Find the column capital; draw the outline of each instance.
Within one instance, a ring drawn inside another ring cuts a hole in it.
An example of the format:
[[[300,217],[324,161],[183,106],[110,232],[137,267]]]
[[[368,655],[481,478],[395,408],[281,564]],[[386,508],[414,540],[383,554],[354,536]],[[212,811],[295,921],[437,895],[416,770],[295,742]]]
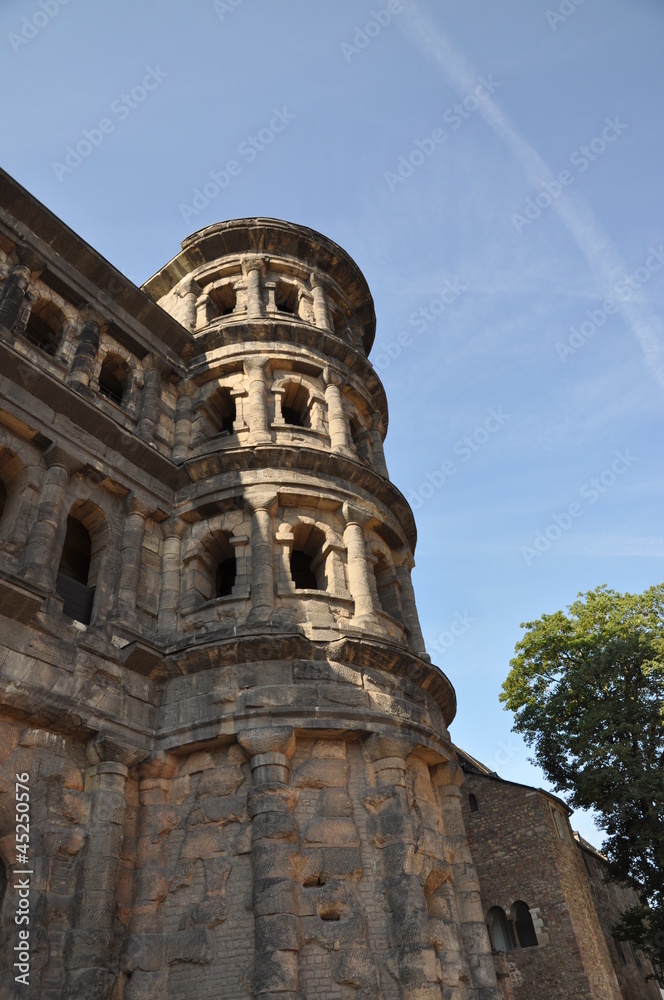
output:
[[[373,763],[383,759],[391,759],[400,758],[404,760],[409,756],[419,743],[415,737],[404,734],[396,733],[392,734],[374,733],[365,743],[363,748],[365,757]]]
[[[323,371],[323,381],[326,387],[331,386],[340,387],[345,381],[339,372],[336,371],[328,366],[326,366]]]
[[[267,257],[260,255],[256,256],[246,257],[242,260],[242,270],[245,277],[248,276],[249,272],[256,270],[260,271],[261,275],[265,276],[267,269]]]
[[[177,773],[178,767],[178,760],[174,755],[163,751],[153,751],[140,763],[139,772],[139,779],[144,780],[167,778],[172,778]]]
[[[162,523],[161,527],[164,539],[176,538],[174,537],[181,539],[188,529],[189,525],[178,517],[174,517]]]
[[[329,284],[328,280],[323,277],[320,273],[316,272],[312,272],[310,276],[309,283],[311,288],[320,287],[325,290],[328,288]]]
[[[146,758],[149,752],[148,750],[129,745],[122,739],[102,729],[88,743],[86,749],[87,759],[90,765],[96,765],[102,763],[116,763],[128,768],[136,765]]]
[[[63,468],[70,476],[81,469],[84,463],[55,443],[53,443],[44,451],[44,459],[46,464],[49,469],[57,466]]]
[[[45,271],[47,266],[44,260],[33,247],[22,244],[18,244],[15,250],[16,256],[20,264],[29,268],[32,278],[36,278]]]
[[[372,518],[373,514],[351,503],[347,502],[343,504],[342,513],[346,526],[353,524],[357,525],[364,529],[364,528]]]
[[[177,397],[178,401],[184,397],[194,398],[199,390],[199,386],[188,378],[185,378],[180,381],[177,386]]]
[[[406,547],[393,552],[394,563],[396,568],[402,568],[411,572],[415,565],[415,561],[412,553],[409,548]]]
[[[237,735],[238,744],[252,757],[264,754],[282,754],[288,758],[292,757],[295,750],[296,743],[294,731],[291,727],[276,727],[241,731]]]
[[[270,361],[270,358],[266,355],[257,354],[247,358],[243,361],[245,374],[250,375],[251,373],[261,371],[266,375]]]
[[[275,512],[278,502],[278,497],[276,492],[263,492],[249,493],[244,496],[244,506],[252,515],[258,511],[263,510],[271,514]]]
[[[170,373],[173,369],[171,363],[166,359],[154,354],[149,354],[143,360],[141,366],[142,370],[146,373],[150,371],[158,371],[162,376]]]
[[[153,509],[154,505],[150,502],[142,499],[134,493],[131,493],[125,497],[124,504],[127,515],[138,514],[145,519],[149,516]]]

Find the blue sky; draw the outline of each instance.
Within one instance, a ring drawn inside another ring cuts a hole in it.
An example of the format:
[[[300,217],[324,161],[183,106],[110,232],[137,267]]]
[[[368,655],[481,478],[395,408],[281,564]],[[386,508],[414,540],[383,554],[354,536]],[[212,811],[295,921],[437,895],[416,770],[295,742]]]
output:
[[[283,218],[315,228],[341,244],[362,267],[374,295],[378,322],[373,361],[385,385],[391,412],[386,451],[391,477],[413,503],[419,534],[414,581],[423,628],[434,658],[456,686],[460,710],[451,732],[456,742],[512,780],[543,784],[497,698],[523,622],[557,610],[599,583],[635,593],[662,580],[662,467],[664,236],[661,187],[664,8],[659,0],[419,0],[415,3],[347,0],[142,0],[5,1],[0,8],[1,73],[7,99],[2,108],[4,168],[133,280],[140,284],[176,253],[185,235],[218,220],[259,215]],[[601,841],[589,817],[576,814],[573,822],[590,840]],[[65,155],[85,137],[95,146],[79,162]]]

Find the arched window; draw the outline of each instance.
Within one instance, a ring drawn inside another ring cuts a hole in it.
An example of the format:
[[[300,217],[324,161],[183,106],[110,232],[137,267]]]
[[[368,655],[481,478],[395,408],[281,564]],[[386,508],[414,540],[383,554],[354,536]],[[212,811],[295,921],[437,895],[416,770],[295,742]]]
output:
[[[489,930],[492,944],[495,951],[506,953],[513,950],[515,946],[515,940],[512,927],[507,918],[505,911],[500,907],[496,906],[489,909],[488,920]]]
[[[307,390],[302,384],[295,382],[289,382],[284,387],[281,406],[282,417],[287,425],[302,427],[309,427],[308,407],[309,403],[309,394]]]
[[[322,530],[312,525],[300,524],[293,529],[294,541],[290,561],[291,577],[297,589],[314,589],[323,590],[327,589],[323,550],[325,540],[325,536]]]
[[[107,355],[101,367],[99,378],[99,392],[117,405],[121,406],[128,383],[130,372],[129,366],[123,359],[116,355]]]
[[[514,911],[516,935],[520,947],[524,948],[537,946],[538,942],[530,910],[527,904],[521,900],[515,903],[513,910]]]
[[[207,293],[219,316],[224,316],[232,314],[236,307],[236,294],[235,289],[232,283],[228,283],[215,287],[207,289]]]
[[[56,591],[64,600],[63,613],[68,617],[87,625],[91,620],[95,589],[88,585],[90,573],[92,546],[90,535],[82,523],[70,515],[67,519],[67,529],[57,575]]]
[[[479,809],[478,802],[476,797],[473,793],[469,793],[468,797],[470,810],[472,812],[477,812]]]
[[[48,355],[55,356],[62,337],[62,332],[65,320],[63,315],[56,305],[50,300],[38,300],[31,309],[23,335],[25,339]]]
[[[298,290],[297,285],[284,282],[277,282],[275,288],[275,304],[278,311],[284,313],[297,316]]]

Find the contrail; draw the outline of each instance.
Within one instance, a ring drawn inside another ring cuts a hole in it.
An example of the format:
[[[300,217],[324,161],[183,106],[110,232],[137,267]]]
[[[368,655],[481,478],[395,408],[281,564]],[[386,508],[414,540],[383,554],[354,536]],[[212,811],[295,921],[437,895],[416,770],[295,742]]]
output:
[[[564,193],[552,201],[552,206],[584,256],[592,274],[607,299],[615,297],[615,283],[626,274],[627,268],[588,206],[577,196],[572,200]],[[409,37],[420,50],[434,61],[460,95],[472,94],[476,86],[478,75],[466,58],[432,22],[413,0],[406,0],[406,17],[399,19]],[[664,386],[664,325],[652,311],[643,290],[638,290],[630,301],[617,303],[618,310],[641,346],[647,362],[660,384]],[[489,126],[508,146],[523,168],[530,183],[538,189],[544,184],[555,180],[555,176],[528,141],[521,135],[511,120],[488,94],[479,104],[479,110]]]

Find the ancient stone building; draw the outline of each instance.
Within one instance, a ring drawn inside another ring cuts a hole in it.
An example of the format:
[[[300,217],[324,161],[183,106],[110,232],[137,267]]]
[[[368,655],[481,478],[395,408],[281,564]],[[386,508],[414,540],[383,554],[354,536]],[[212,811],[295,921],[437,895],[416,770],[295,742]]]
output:
[[[178,255],[140,290],[4,173],[0,178],[0,1000],[246,1000],[559,1000],[645,1000],[654,995],[638,970],[612,971],[610,929],[615,915],[575,844],[552,840],[551,796],[491,779],[467,766],[466,784],[447,731],[455,712],[454,688],[425,652],[411,582],[416,532],[410,507],[388,478],[383,451],[388,413],[383,389],[368,359],[376,326],[371,295],[356,264],[330,240],[303,227],[263,218],[221,223],[188,237]]]
[[[499,993],[459,801],[461,774],[446,730],[456,710],[452,685],[425,654],[411,583],[415,528],[410,508],[388,477],[382,450],[388,412],[382,387],[368,359],[376,325],[372,300],[362,274],[342,248],[304,227],[262,218],[225,223],[197,232],[141,291],[5,174],[0,221],[0,478],[2,482],[0,851],[9,877],[2,910],[2,995],[11,996],[16,945],[30,967],[20,997],[67,1000],[279,997],[283,1000],[497,1000]],[[21,945],[14,919],[25,862],[16,851],[16,777],[30,789],[29,940]]]
[[[624,910],[639,901],[634,891],[605,881],[606,864],[601,854],[571,829],[568,807],[558,797],[542,790],[505,780],[458,748],[457,755],[465,775],[462,798],[465,826],[480,885],[483,912],[487,920],[501,992],[505,1000],[600,998],[607,1000],[660,1000],[662,993],[650,976],[653,970],[649,962],[628,943],[617,943],[610,932]]]

